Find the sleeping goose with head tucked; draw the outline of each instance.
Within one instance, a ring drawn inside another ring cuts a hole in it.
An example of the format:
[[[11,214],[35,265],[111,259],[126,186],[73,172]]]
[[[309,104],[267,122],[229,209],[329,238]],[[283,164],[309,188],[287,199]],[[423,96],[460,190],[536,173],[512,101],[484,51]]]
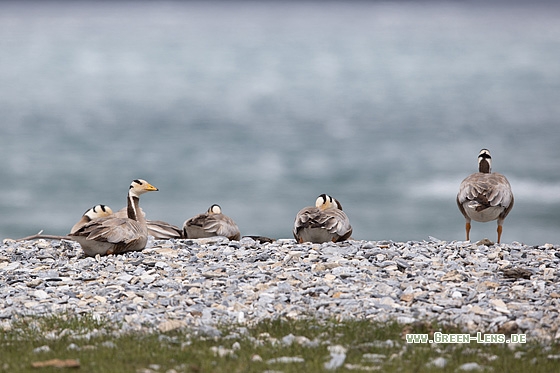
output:
[[[98,204],[89,209],[83,214],[81,219],[72,227],[70,233],[74,233],[80,228],[94,219],[111,216],[113,213],[112,209],[108,206],[102,204]]]
[[[143,215],[140,211],[139,204],[139,196],[147,192],[153,191],[157,191],[158,189],[144,180],[140,179],[132,180],[129,190],[127,200],[127,217],[123,218],[112,216],[93,219],[74,232],[69,234],[71,238],[79,243],[87,256],[115,254],[131,251],[139,251],[145,248],[148,238],[148,231],[146,222]]]
[[[329,242],[339,242],[347,240],[352,235],[352,229],[348,217],[343,211],[340,202],[334,198],[325,194],[321,194],[316,200],[315,206],[306,207],[299,211],[295,219],[293,230],[294,237],[299,243],[308,242],[318,243]]]
[[[233,219],[223,214],[220,206],[214,203],[206,212],[195,216],[185,221],[183,227],[183,234],[184,238],[190,238],[194,239],[211,237],[216,236],[224,236],[231,240],[240,240],[240,231]]]
[[[485,222],[497,220],[497,243],[500,243],[502,232],[502,226],[505,219],[513,207],[514,199],[510,184],[505,176],[501,174],[491,172],[491,156],[489,150],[483,148],[478,155],[479,172],[471,174],[461,182],[459,191],[456,200],[458,206],[465,219],[466,241],[470,240],[471,219],[480,222]]]

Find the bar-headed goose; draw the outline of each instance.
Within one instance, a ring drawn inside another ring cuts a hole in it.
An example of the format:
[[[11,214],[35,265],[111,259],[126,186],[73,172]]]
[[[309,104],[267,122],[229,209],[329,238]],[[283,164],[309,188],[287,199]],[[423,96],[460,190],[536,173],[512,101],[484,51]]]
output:
[[[294,238],[300,243],[307,242],[319,243],[328,242],[339,242],[347,240],[351,236],[352,230],[348,216],[343,212],[340,202],[332,197],[322,193],[316,200],[315,206],[306,207],[299,211],[295,219],[293,231]]]
[[[97,218],[101,218],[111,216],[113,213],[112,209],[108,206],[102,204],[98,204],[89,209],[83,214],[81,219],[72,227],[70,233],[73,233],[90,221]]]
[[[500,243],[503,223],[506,217],[512,209],[514,203],[514,199],[510,184],[504,175],[491,172],[491,156],[489,150],[483,148],[478,155],[479,172],[471,174],[461,182],[459,191],[457,195],[457,204],[466,221],[465,227],[466,231],[466,240],[470,240],[471,219],[480,222],[485,222],[496,220],[498,225],[497,229],[498,237],[497,242]]]
[[[146,222],[148,230],[148,234],[159,240],[174,239],[178,239],[182,238],[182,229],[172,224],[163,221],[157,220],[151,220],[147,219]],[[127,208],[125,207],[115,213],[115,216],[120,217],[127,217]],[[145,214],[140,207],[140,212],[145,219]]]
[[[185,221],[183,227],[183,234],[184,238],[192,238],[190,239],[204,238],[216,236],[224,236],[231,240],[240,240],[240,232],[238,227],[234,221],[229,217],[223,214],[220,205],[214,204],[204,213],[200,214]]]
[[[128,217],[122,218],[112,216],[94,219],[84,225],[75,232],[69,234],[70,237],[79,243],[87,256],[115,254],[131,251],[139,251],[145,248],[148,237],[148,232],[146,222],[143,215],[139,209],[139,196],[150,191],[157,191],[158,189],[144,180],[139,179],[132,181],[129,189],[127,201],[127,213]]]

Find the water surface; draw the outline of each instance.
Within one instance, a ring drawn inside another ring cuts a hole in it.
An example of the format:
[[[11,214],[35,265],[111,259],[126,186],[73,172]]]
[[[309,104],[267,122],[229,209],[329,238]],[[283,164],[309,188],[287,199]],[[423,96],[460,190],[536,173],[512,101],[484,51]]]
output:
[[[454,203],[460,180],[476,170],[476,156],[481,148],[489,148],[493,155],[493,169],[508,176],[516,196],[515,206],[504,226],[503,240],[533,244],[560,243],[560,125],[560,5],[555,3],[413,2],[92,2],[0,2],[0,173],[4,185],[0,199],[0,237],[19,237],[36,233],[65,234],[86,209],[100,202],[119,210],[124,204],[130,180],[143,177],[161,190],[144,196],[141,203],[149,217],[177,224],[217,203],[238,223],[242,233],[289,238],[296,211],[313,203],[319,194],[328,193],[340,200],[354,227],[354,238],[380,240],[464,239],[464,220]],[[496,224],[473,223],[472,239],[495,238]]]

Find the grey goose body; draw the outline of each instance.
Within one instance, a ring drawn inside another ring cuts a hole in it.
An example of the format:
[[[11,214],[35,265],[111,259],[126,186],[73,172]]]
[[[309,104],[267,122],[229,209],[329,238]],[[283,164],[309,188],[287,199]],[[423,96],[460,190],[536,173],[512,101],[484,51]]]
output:
[[[205,213],[199,214],[185,221],[183,225],[183,234],[184,238],[193,238],[191,239],[205,238],[217,236],[224,236],[231,240],[240,240],[240,232],[238,227],[234,220],[222,213],[221,207],[214,203]]]
[[[457,196],[456,201],[459,209],[465,219],[466,240],[470,240],[471,220],[482,222],[486,222],[497,220],[497,242],[500,244],[504,220],[510,212],[514,204],[514,198],[510,183],[504,175],[491,172],[491,157],[490,152],[486,149],[482,149],[478,155],[479,172],[471,174],[462,181]]]
[[[352,235],[352,229],[349,219],[343,210],[339,201],[328,195],[322,194],[317,198],[315,206],[306,207],[300,210],[297,214],[294,222],[293,233],[294,237],[299,243],[306,242],[320,243],[327,242],[339,242],[347,240]]]

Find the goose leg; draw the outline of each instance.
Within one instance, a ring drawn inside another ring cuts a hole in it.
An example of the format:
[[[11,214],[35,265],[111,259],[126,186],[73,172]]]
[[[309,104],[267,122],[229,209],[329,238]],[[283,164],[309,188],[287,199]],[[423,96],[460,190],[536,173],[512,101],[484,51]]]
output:
[[[497,230],[498,236],[497,243],[499,244],[501,239],[502,229],[502,225],[498,225]]]
[[[470,238],[470,232],[471,226],[470,222],[466,222],[465,226],[466,232],[466,240],[468,241],[470,240],[469,236]]]

